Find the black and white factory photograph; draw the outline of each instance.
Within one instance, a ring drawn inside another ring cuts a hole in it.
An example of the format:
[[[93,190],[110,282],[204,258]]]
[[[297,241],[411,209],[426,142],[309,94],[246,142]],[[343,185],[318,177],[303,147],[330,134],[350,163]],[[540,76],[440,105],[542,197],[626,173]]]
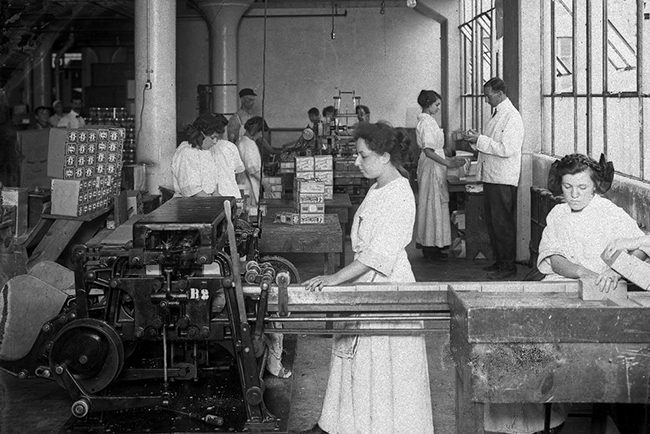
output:
[[[343,434],[650,434],[650,0],[0,0],[0,434],[155,433]]]

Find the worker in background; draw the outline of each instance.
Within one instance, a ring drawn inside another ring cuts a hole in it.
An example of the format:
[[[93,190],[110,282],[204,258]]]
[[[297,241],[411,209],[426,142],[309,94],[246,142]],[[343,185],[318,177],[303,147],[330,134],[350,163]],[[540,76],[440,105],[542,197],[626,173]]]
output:
[[[236,174],[244,172],[245,168],[244,164],[241,159],[237,146],[233,143],[224,139],[226,129],[228,121],[222,114],[216,114],[215,117],[217,122],[216,129],[216,137],[209,137],[204,140],[215,140],[214,145],[209,148],[218,167],[217,174],[217,186],[218,194],[222,196],[232,196],[236,198],[241,198],[241,194],[236,179]]]
[[[35,109],[35,121],[30,126],[31,129],[43,129],[51,127],[49,120],[51,112],[51,108],[44,106],[40,106]]]
[[[227,138],[230,142],[237,144],[239,140],[245,133],[244,125],[250,118],[254,116],[257,95],[251,88],[244,88],[239,91],[240,107],[237,111],[229,120],[227,130],[228,131]]]
[[[244,125],[245,131],[244,135],[240,138],[237,146],[246,170],[237,176],[238,183],[240,187],[249,197],[249,206],[256,208],[258,204],[260,193],[262,162],[260,151],[256,143],[269,128],[265,121],[260,116],[256,116],[249,119]]]
[[[229,120],[227,130],[227,140],[233,143],[237,144],[245,134],[245,123],[254,116],[256,112],[256,99],[257,95],[251,88],[244,88],[239,92],[240,102],[240,108]],[[260,150],[263,162],[269,160],[271,155],[282,153],[282,149],[273,148],[267,135],[269,130],[265,130],[263,134],[256,140]]]
[[[325,128],[325,134],[336,133],[338,126],[337,111],[335,107],[330,105],[323,108],[322,112],[323,120]]]
[[[323,124],[321,120],[321,115],[319,109],[315,107],[313,107],[308,110],[308,114],[309,122],[307,128],[313,129],[315,137],[323,134]]]
[[[358,105],[355,110],[357,116],[358,122],[370,122],[370,111],[368,107],[364,105]]]
[[[85,126],[85,121],[81,114],[81,110],[83,105],[81,96],[76,95],[72,97],[72,103],[70,112],[63,116],[59,122],[57,126],[59,127],[75,129],[82,128]]]
[[[194,122],[186,127],[185,133],[188,140],[181,143],[176,150],[172,160],[172,171],[174,187],[177,196],[189,197],[196,196],[210,196],[218,194],[217,189],[219,167],[216,163],[210,150],[215,144],[219,122],[215,116],[208,114],[202,114]]]
[[[63,115],[63,105],[61,101],[59,100],[55,100],[52,105],[52,108],[54,112],[49,118],[49,122],[52,127],[57,127],[60,120],[62,119]]]
[[[493,280],[506,280],[516,275],[516,228],[517,192],[521,167],[521,156],[524,138],[524,128],[521,116],[506,95],[506,85],[502,79],[495,77],[487,81],[483,87],[485,99],[492,109],[492,115],[483,134],[471,129],[464,133],[464,137],[473,149],[479,151],[478,162],[478,178],[483,184],[485,219],[492,248],[497,262],[483,269],[488,270],[487,278]]]

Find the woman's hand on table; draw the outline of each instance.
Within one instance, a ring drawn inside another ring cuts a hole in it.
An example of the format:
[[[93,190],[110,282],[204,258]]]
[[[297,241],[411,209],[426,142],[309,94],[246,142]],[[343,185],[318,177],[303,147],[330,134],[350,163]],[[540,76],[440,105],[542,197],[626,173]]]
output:
[[[322,291],[323,287],[328,286],[336,285],[333,275],[320,275],[322,276],[317,276],[304,282],[303,285],[305,285],[305,289],[313,292],[315,290]]]
[[[621,276],[617,272],[610,268],[601,273],[596,278],[595,282],[599,289],[603,292],[608,293],[614,290],[618,284]]]

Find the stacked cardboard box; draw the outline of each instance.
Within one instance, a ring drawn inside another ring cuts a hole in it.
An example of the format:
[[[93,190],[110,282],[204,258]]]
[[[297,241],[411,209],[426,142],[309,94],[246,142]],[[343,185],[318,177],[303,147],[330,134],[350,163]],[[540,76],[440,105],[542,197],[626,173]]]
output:
[[[324,193],[324,197],[327,201],[333,198],[333,185],[334,181],[333,164],[333,159],[331,155],[317,155],[319,156],[301,157],[296,157],[296,180],[312,180],[321,182],[325,185]]]
[[[48,158],[48,176],[52,177],[52,215],[81,216],[109,207],[114,196],[120,193],[123,145],[125,136],[125,128],[113,128],[98,127],[81,129],[52,129],[49,137]]]
[[[297,180],[295,186],[294,192],[295,202],[295,209],[298,215],[298,224],[323,224],[325,220],[325,186],[324,182],[314,181]]]
[[[263,193],[263,197],[266,199],[281,199],[283,190],[282,177],[264,177],[262,180],[264,190]]]

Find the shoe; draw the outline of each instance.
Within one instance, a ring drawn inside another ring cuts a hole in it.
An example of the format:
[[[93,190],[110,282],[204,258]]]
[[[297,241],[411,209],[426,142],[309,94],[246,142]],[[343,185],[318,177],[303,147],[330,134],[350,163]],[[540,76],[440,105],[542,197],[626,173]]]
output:
[[[276,374],[272,372],[267,368],[267,372],[272,375],[279,378],[284,379],[290,378],[292,374],[292,371],[284,367],[281,367]]]
[[[483,267],[482,270],[487,271],[495,271],[499,269],[499,265],[498,262],[496,262],[491,265]]]
[[[308,430],[300,431],[299,434],[329,434],[321,428],[320,427],[318,424],[315,424],[312,428]]]
[[[487,278],[490,280],[509,280],[509,278],[516,276],[517,273],[516,268],[501,268],[494,271],[487,272]]]
[[[429,259],[435,262],[444,262],[448,260],[448,254],[439,250],[438,250],[431,253]]]

